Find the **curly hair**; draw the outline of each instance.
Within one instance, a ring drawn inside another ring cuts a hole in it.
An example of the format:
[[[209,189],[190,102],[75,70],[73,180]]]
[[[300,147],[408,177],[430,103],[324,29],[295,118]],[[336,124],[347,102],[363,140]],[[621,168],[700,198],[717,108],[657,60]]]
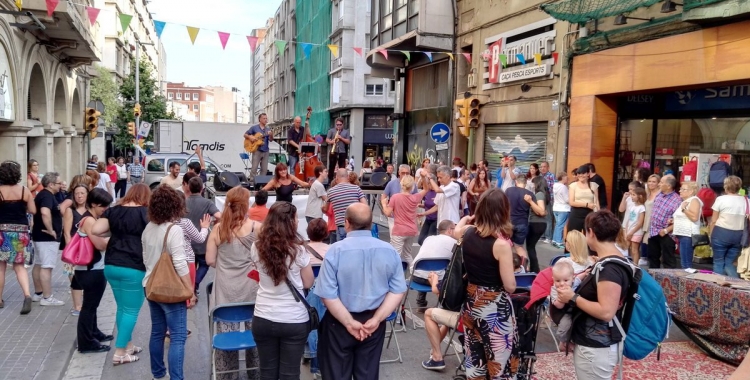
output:
[[[224,210],[222,213],[221,222],[218,226],[219,239],[221,243],[228,243],[232,241],[233,231],[241,226],[245,220],[249,209],[249,205],[250,191],[240,186],[238,186],[231,189],[227,192]]]
[[[8,160],[3,162],[0,165],[0,185],[6,185],[11,186],[19,183],[21,179],[21,165],[17,162]]]
[[[150,221],[156,224],[161,224],[174,221],[180,218],[185,207],[184,203],[185,199],[183,194],[178,192],[167,185],[160,185],[151,193],[151,201],[148,207],[148,216]]]
[[[297,232],[296,206],[287,202],[279,202],[272,205],[260,231],[256,243],[260,261],[265,271],[271,277],[276,287],[287,279],[288,271],[295,259],[300,247],[304,244],[304,240]]]

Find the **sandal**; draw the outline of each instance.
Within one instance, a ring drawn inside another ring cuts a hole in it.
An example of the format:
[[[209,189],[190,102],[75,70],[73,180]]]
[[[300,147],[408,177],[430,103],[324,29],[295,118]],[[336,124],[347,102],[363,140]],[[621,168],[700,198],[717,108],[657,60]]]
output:
[[[143,350],[143,348],[137,346],[133,346],[133,348],[132,349],[126,350],[126,354],[131,355],[137,354],[142,352]]]
[[[114,355],[113,358],[113,365],[116,366],[120,365],[125,364],[133,363],[139,360],[139,357],[134,355],[128,354],[121,356]]]

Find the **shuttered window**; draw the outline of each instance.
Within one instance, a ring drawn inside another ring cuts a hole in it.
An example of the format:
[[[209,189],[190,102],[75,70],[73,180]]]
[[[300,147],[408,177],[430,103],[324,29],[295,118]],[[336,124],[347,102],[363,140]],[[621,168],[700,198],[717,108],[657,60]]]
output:
[[[529,123],[527,124],[497,124],[485,126],[485,135],[484,158],[488,160],[493,180],[495,179],[494,175],[496,171],[500,166],[502,158],[509,155],[514,155],[517,159],[517,165],[524,173],[528,172],[529,164],[534,163],[539,163],[545,160],[546,143],[548,127],[546,123]]]

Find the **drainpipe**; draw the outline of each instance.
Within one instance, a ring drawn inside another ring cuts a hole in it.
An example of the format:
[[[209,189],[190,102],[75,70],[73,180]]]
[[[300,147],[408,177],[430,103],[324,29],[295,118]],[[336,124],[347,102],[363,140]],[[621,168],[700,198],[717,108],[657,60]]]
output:
[[[456,93],[458,80],[457,77],[457,65],[455,64],[455,60],[449,60],[449,81],[452,85],[453,91],[451,91],[451,98],[449,104],[451,108],[451,116],[453,112],[453,106],[455,103],[457,97]],[[457,17],[458,13],[457,0],[452,0],[453,10],[453,24],[452,53],[457,54],[458,19]],[[470,128],[469,142],[467,156],[467,162],[473,158],[474,150],[474,129]],[[455,148],[456,143],[452,148],[454,150],[453,154],[446,157],[446,162],[450,162],[452,157],[456,156]],[[458,137],[457,131],[453,130],[453,139],[457,139]]]

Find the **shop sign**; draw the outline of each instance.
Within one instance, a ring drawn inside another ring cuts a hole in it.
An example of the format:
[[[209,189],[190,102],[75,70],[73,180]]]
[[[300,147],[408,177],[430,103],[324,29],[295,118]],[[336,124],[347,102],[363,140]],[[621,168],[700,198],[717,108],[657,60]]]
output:
[[[388,128],[387,115],[365,115],[365,123],[364,128],[384,128],[382,129]]]
[[[667,94],[666,105],[666,111],[700,111],[717,110],[746,109],[750,108],[750,84],[741,84],[739,85],[707,88],[672,92]]]
[[[13,99],[14,89],[8,57],[4,46],[0,45],[0,119],[5,120],[14,120],[13,109],[14,111]]]
[[[503,83],[519,81],[542,77],[549,75],[551,69],[551,65],[544,64],[542,65],[522,68],[517,70],[510,71],[506,71],[501,73],[497,83]]]
[[[366,144],[393,145],[394,134],[393,131],[389,129],[373,128],[365,128],[364,131],[363,142]]]
[[[489,83],[505,83],[511,81],[528,79],[525,77],[514,79],[509,79],[514,77],[503,76],[503,63],[501,60],[501,55],[505,56],[505,65],[508,66],[516,64],[520,62],[518,55],[522,55],[526,62],[534,62],[535,53],[550,57],[555,50],[556,29],[554,29],[511,42],[507,40],[513,40],[513,37],[554,24],[554,19],[548,19],[516,29],[488,39],[490,44],[489,48],[490,58],[488,65]],[[547,66],[546,63],[541,66]],[[547,61],[551,61],[548,57]]]

